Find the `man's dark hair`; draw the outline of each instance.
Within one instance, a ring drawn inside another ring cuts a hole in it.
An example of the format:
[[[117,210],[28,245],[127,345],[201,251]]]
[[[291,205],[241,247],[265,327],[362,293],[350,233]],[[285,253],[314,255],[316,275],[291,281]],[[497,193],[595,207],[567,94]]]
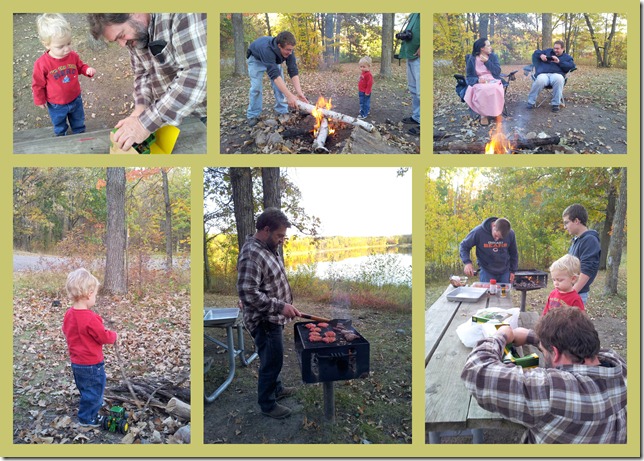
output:
[[[104,32],[105,27],[112,25],[126,23],[130,18],[131,14],[127,13],[107,13],[103,14],[99,13],[91,13],[87,15],[91,35],[96,40],[102,37]]]
[[[558,40],[554,42],[553,46],[558,44],[562,47],[561,48],[565,50],[565,44],[562,40]]]
[[[474,42],[472,51],[472,55],[475,56],[481,55],[480,54],[481,49],[485,46],[485,42],[489,39],[486,37],[482,37],[480,38]]]
[[[283,48],[287,45],[295,46],[296,44],[296,40],[294,36],[291,32],[287,31],[282,31],[277,35],[276,40],[277,44],[282,48]]]
[[[267,208],[261,213],[257,219],[256,224],[256,229],[261,231],[264,227],[268,226],[271,232],[276,230],[283,226],[287,228],[291,228],[291,224],[288,219],[286,215],[280,210],[276,208]]]
[[[501,233],[502,237],[502,238],[506,238],[508,235],[511,229],[511,225],[509,221],[505,218],[499,218],[494,222],[493,226],[497,231]]]
[[[591,320],[585,312],[574,306],[561,306],[549,310],[547,314],[538,321],[535,330],[542,347],[551,352],[553,347],[557,347],[560,353],[567,353],[574,362],[582,363],[584,359],[596,357],[600,349],[600,343],[599,336]]]
[[[582,205],[578,204],[574,204],[569,206],[563,211],[562,216],[564,219],[568,215],[569,220],[573,221],[577,219],[586,227],[588,219],[588,214],[586,210]]]

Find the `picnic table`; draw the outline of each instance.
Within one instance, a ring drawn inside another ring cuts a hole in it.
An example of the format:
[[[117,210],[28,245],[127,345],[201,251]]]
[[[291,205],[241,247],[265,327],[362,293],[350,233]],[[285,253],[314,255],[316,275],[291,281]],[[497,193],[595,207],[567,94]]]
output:
[[[21,131],[14,133],[13,146],[13,154],[109,154],[110,140],[110,129],[104,129],[73,135],[54,137],[52,127]],[[173,150],[172,154],[205,154],[207,149],[206,125],[197,118],[193,117],[185,118],[179,128],[180,132]]]
[[[510,294],[506,298],[485,294],[477,302],[450,301],[446,298],[455,288],[450,285],[436,302],[426,311],[425,348],[426,353],[425,360],[426,367],[425,378],[426,430],[430,443],[440,443],[441,436],[460,435],[471,435],[474,443],[483,443],[483,429],[508,428],[522,428],[522,426],[481,408],[467,390],[460,377],[467,357],[472,349],[465,346],[458,337],[456,330],[459,325],[468,320],[479,310],[488,307],[513,308]],[[519,326],[533,328],[538,318],[538,314],[533,312],[519,312]],[[524,346],[523,354],[535,351]]]
[[[204,333],[204,338],[223,348],[227,352],[229,372],[227,378],[215,391],[210,394],[206,393],[204,385],[204,395],[206,403],[212,403],[230,384],[234,378],[235,370],[235,359],[238,355],[243,366],[247,366],[258,356],[257,351],[247,357],[246,354],[243,335],[243,324],[239,318],[240,308],[204,308],[204,328],[218,328],[225,329],[226,333],[226,343]],[[204,378],[211,365],[211,362],[204,363]],[[235,346],[235,330],[237,334],[237,346]]]

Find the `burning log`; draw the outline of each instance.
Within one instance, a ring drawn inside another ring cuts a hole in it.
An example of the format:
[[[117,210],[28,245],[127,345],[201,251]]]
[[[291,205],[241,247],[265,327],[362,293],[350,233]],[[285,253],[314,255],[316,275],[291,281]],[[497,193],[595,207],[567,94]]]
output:
[[[486,150],[486,142],[474,142],[470,143],[455,141],[452,142],[438,142],[434,143],[434,152],[447,152],[469,154],[484,154]],[[518,138],[513,140],[513,150],[534,149],[540,146],[553,145],[557,145],[560,141],[560,137],[556,136],[551,137],[528,139],[520,139]]]
[[[333,111],[302,102],[303,101],[297,101],[298,108],[312,115],[315,110],[321,112],[324,117],[360,127],[369,132],[373,132],[376,128],[371,124],[362,120]]]
[[[325,147],[325,143],[328,136],[329,132],[328,122],[326,118],[322,118],[318,129],[317,134],[312,146],[314,152],[319,153],[325,152],[327,153],[330,151]]]

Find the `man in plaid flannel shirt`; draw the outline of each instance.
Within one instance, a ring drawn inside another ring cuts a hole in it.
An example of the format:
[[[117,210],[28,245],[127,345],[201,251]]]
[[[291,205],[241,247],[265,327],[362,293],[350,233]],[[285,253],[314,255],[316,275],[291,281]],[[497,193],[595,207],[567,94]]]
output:
[[[115,142],[120,149],[128,150],[132,144],[141,142],[163,125],[179,125],[186,116],[199,116],[204,123],[206,119],[207,53],[206,14],[107,13],[107,14],[88,14],[90,30],[94,38],[104,37],[107,41],[116,42],[129,49],[135,79],[134,86],[135,107],[131,115],[116,124]]]
[[[499,328],[495,335],[479,342],[468,358],[461,376],[467,388],[484,409],[497,413],[527,428],[522,443],[565,443],[569,444],[588,443],[626,443],[626,362],[612,350],[600,350],[599,336],[587,314],[575,307],[564,306],[553,309],[540,319],[534,331],[523,328],[512,329],[509,325]],[[518,346],[526,344],[537,345],[542,352],[546,367],[529,369],[502,362],[503,348],[508,342]]]
[[[283,360],[283,327],[288,321],[301,313],[292,305],[293,299],[282,259],[277,250],[286,237],[286,231],[291,225],[284,213],[275,208],[268,208],[257,218],[255,234],[247,238],[239,254],[237,267],[238,273],[237,287],[243,310],[244,322],[253,337],[260,360],[258,383],[258,403],[264,415],[278,419],[290,416],[291,409],[276,402],[295,393],[295,389],[283,386],[280,377]]]

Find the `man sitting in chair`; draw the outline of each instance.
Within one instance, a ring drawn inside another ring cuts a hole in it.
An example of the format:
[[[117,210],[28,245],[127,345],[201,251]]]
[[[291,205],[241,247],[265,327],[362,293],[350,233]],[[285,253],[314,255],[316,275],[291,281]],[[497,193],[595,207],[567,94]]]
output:
[[[533,63],[535,66],[535,79],[528,97],[528,109],[534,109],[538,95],[545,87],[552,87],[552,94],[551,105],[553,113],[559,111],[562,99],[563,89],[565,81],[565,76],[568,72],[576,67],[572,57],[565,52],[564,41],[558,40],[554,42],[554,47],[543,50],[536,50],[533,55]]]

